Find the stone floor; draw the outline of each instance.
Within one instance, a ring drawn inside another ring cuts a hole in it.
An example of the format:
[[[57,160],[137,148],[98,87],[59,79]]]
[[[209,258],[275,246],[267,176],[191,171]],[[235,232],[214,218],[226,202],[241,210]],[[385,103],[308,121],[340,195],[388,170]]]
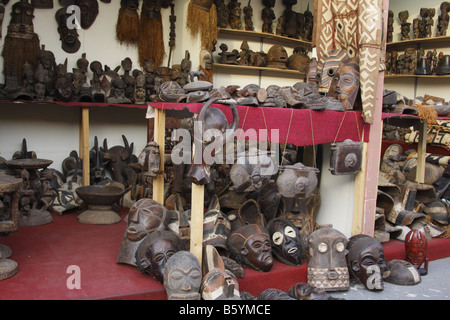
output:
[[[419,284],[412,286],[402,286],[384,282],[384,290],[377,292],[371,291],[367,289],[361,284],[352,281],[348,291],[330,293],[331,296],[338,298],[343,298],[347,300],[450,300],[450,257],[429,262],[428,270],[428,274],[421,277],[421,281]]]

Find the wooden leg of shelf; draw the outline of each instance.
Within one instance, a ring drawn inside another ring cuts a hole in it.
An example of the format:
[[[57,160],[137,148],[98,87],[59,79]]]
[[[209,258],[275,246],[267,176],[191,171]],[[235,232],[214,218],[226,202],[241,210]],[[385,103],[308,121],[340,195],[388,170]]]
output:
[[[192,185],[191,206],[191,223],[190,227],[191,229],[190,236],[191,234],[190,245],[190,251],[199,261],[202,265],[202,252],[203,232],[204,198],[204,185],[197,185],[193,183]]]
[[[153,200],[154,200],[161,204],[164,204],[164,164],[165,158],[164,160],[165,140],[165,110],[157,109],[155,107],[154,128],[154,140],[159,146],[160,150],[161,164],[160,168],[161,172],[158,176],[153,179]]]
[[[90,169],[89,146],[89,107],[82,107],[81,112],[81,117],[80,140],[80,148],[79,152],[82,160],[83,174],[83,185],[86,186],[90,185]]]
[[[362,153],[363,157],[361,165],[361,170],[356,174],[355,179],[355,185],[353,213],[352,231],[352,235],[355,235],[361,233],[363,229],[362,225],[364,220],[364,205],[365,187],[367,171],[367,153],[368,143],[363,143],[363,148]]]
[[[424,122],[420,122],[419,129],[419,137],[417,149],[417,157],[416,178],[416,182],[420,183],[424,183],[425,181],[425,163],[427,139],[427,121],[422,121]]]

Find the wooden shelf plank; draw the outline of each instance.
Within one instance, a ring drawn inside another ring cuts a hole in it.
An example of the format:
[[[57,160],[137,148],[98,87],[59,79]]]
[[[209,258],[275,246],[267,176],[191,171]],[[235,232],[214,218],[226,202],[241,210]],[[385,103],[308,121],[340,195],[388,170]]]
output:
[[[306,74],[301,72],[297,70],[275,68],[265,67],[247,66],[241,65],[223,64],[221,63],[214,63],[214,67],[218,67],[223,68],[232,69],[236,71],[240,70],[243,71],[247,70],[256,71],[278,72],[281,73],[297,75],[300,77],[304,77]]]
[[[387,44],[387,49],[390,49],[398,47],[405,47],[415,45],[428,44],[432,44],[441,43],[446,46],[447,46],[449,41],[450,41],[450,36],[438,36],[440,37],[435,37],[421,38],[406,40],[388,43]]]
[[[430,79],[440,79],[445,78],[449,79],[450,77],[450,75],[425,75],[405,74],[391,74],[389,75],[385,75],[385,79],[403,79],[408,78],[415,79],[413,78]]]
[[[279,35],[261,32],[254,31],[242,30],[223,28],[219,28],[219,33],[239,36],[248,37],[268,39],[277,40],[293,44],[300,45],[307,48],[312,48],[312,42],[288,37]]]

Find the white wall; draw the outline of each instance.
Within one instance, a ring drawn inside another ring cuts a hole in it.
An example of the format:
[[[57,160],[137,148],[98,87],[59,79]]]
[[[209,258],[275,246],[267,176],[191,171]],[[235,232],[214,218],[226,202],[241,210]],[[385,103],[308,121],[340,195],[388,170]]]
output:
[[[404,79],[387,78],[385,81],[385,88],[387,89],[394,90],[411,99],[412,99],[416,96],[424,96],[424,94],[432,95],[444,98],[448,101],[450,100],[450,91],[447,89],[450,84],[450,78],[432,79],[427,79],[421,78],[417,80],[417,87],[414,78]],[[434,25],[432,29],[432,37],[436,35],[438,17],[441,13],[439,8],[442,1],[438,0],[433,0],[425,2],[418,0],[398,1],[400,0],[391,0],[389,8],[394,14],[394,23],[393,42],[400,41],[401,37],[400,30],[400,21],[398,17],[398,13],[405,10],[408,10],[409,14],[408,22],[412,23],[414,18],[420,18],[420,8],[435,8],[436,12],[434,19]],[[441,51],[445,54],[450,54],[450,45],[447,43],[435,43],[423,45],[426,52],[435,48],[439,54]],[[447,30],[447,35],[450,35],[450,29]],[[411,27],[411,39],[412,37],[412,25]]]

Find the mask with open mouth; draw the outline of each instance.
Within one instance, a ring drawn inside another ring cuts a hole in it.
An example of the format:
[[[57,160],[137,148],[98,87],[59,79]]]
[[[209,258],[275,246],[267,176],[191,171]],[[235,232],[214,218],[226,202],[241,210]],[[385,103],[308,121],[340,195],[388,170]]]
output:
[[[270,221],[268,225],[268,229],[271,239],[272,249],[275,256],[282,262],[289,265],[297,266],[301,264],[303,251],[300,234],[298,228],[293,223],[286,219],[282,218],[275,218]]]

